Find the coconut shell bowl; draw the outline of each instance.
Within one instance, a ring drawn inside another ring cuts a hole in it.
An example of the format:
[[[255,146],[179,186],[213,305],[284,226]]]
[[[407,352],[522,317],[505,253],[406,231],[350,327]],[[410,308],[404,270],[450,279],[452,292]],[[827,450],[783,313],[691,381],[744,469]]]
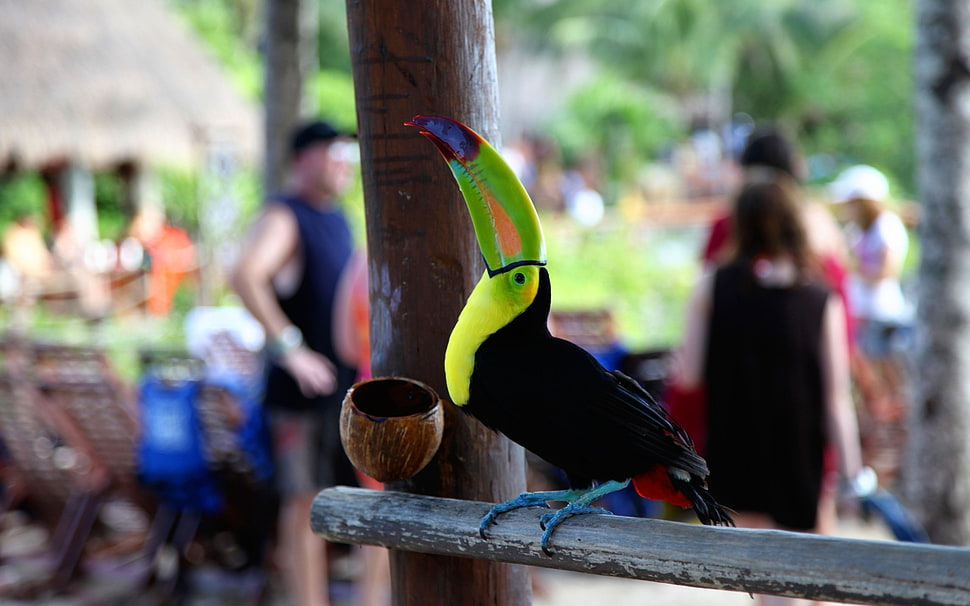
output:
[[[340,420],[340,433],[343,446],[350,460],[358,470],[379,481],[386,483],[407,479],[415,475],[429,463],[436,453],[440,444],[444,425],[443,410],[438,396],[432,388],[418,381],[400,377],[387,377],[367,380],[356,384],[347,393],[342,404]]]

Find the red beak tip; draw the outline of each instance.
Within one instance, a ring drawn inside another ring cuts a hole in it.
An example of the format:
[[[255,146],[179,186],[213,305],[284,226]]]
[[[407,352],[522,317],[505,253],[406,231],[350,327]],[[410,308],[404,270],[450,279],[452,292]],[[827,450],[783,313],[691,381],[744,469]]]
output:
[[[423,122],[426,122],[430,116],[418,114],[416,115],[410,120],[404,123],[407,126],[413,126],[422,127],[424,126]]]

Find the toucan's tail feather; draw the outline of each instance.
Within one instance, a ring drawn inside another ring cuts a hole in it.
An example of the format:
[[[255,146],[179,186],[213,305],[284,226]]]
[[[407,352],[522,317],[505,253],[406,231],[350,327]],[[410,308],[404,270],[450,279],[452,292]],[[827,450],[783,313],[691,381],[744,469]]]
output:
[[[686,497],[702,524],[707,525],[736,526],[731,516],[731,510],[719,504],[705,487],[698,485],[700,481],[696,483],[671,477],[671,483]]]

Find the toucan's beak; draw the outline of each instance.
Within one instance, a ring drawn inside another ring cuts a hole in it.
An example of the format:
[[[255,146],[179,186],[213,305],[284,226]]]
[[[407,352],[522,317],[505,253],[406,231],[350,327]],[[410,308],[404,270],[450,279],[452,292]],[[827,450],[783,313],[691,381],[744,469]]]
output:
[[[489,274],[493,276],[517,266],[528,264],[542,265],[546,264],[546,252],[541,226],[534,206],[524,187],[498,152],[478,134],[459,122],[436,116],[417,116],[405,125],[422,127],[421,134],[429,138],[448,162],[461,190],[469,210]]]

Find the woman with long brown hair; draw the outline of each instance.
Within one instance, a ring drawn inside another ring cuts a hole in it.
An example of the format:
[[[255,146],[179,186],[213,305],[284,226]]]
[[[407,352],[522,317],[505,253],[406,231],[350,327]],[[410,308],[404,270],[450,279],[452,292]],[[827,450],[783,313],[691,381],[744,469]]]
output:
[[[680,350],[674,380],[688,387],[706,387],[708,406],[707,458],[711,469],[710,486],[713,495],[736,512],[738,526],[824,532],[834,530],[836,471],[839,467],[846,478],[854,479],[862,467],[857,428],[849,390],[848,353],[842,300],[823,285],[807,240],[794,184],[788,176],[770,169],[752,171],[735,200],[732,219],[736,248],[731,256],[699,282],[690,303],[685,340]],[[780,598],[764,598],[763,603],[783,603]]]

